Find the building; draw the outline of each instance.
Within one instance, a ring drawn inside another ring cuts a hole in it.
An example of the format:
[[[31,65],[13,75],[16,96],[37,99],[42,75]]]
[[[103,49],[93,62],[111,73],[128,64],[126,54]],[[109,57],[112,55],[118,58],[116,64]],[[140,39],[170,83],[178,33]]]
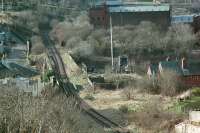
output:
[[[118,0],[116,1],[107,1],[103,3],[99,2],[97,2],[94,6],[89,9],[90,22],[96,26],[109,26],[110,21],[110,17],[112,19],[112,23],[114,26],[133,25],[138,25],[140,22],[145,21],[150,21],[162,27],[167,27],[170,25],[171,21],[171,17],[170,10],[171,12],[170,5],[168,4],[160,4],[149,2],[136,2],[138,3],[122,2]]]
[[[0,63],[0,78],[3,77],[7,77],[5,76],[12,77],[23,77],[27,78],[32,77],[39,75],[39,72],[36,70],[30,67],[21,65],[11,60],[12,61],[6,60],[1,60]]]
[[[191,25],[195,33],[199,31],[200,29],[200,15],[198,14],[191,14],[189,15],[176,15],[171,17],[171,24],[187,24]]]
[[[171,23],[173,24],[182,23],[186,24],[191,23],[193,23],[194,19],[194,15],[175,15],[177,16],[172,16]]]
[[[6,87],[6,89],[9,89],[13,87],[17,87],[16,88],[19,92],[23,92],[23,93],[28,95],[30,96],[34,96],[34,97],[42,95],[43,92],[45,88],[44,89],[45,85],[45,84],[41,82],[41,80],[36,78],[34,79],[35,78],[29,79],[31,78],[25,78],[20,77],[16,78],[8,78],[0,79],[0,84]]]
[[[199,133],[200,131],[200,111],[191,111],[189,114],[189,120],[185,120],[184,122],[180,123],[175,126],[175,132],[178,133]]]
[[[147,74],[149,78],[154,78],[158,77],[159,79],[159,75],[163,73],[164,71],[169,70],[175,73],[176,73],[177,77],[183,84],[184,85],[188,87],[195,87],[195,86],[199,87],[200,85],[200,62],[195,60],[188,60],[188,61],[184,58],[180,60],[182,61],[162,61],[157,64],[151,64],[149,65],[147,70]]]

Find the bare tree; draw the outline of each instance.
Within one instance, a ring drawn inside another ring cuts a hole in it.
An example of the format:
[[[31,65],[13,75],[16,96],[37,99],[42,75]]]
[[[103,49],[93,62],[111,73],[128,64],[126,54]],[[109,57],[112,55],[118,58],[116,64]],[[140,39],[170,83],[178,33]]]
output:
[[[166,43],[167,42],[165,47],[168,49],[174,49],[176,52],[178,56],[180,53],[184,53],[190,51],[194,44],[197,40],[197,38],[193,32],[192,28],[188,25],[184,24],[178,24],[176,25],[172,25],[174,26],[170,27],[164,39],[165,39]]]
[[[178,76],[174,71],[166,70],[163,72],[162,72],[158,80],[158,86],[159,84],[161,94],[169,96],[173,96],[176,95],[179,90],[180,85],[178,84],[180,84],[178,78]]]
[[[72,133],[96,133],[103,131],[99,128],[95,128],[95,131],[91,120],[83,115],[82,114],[80,109],[76,105],[76,100],[73,98],[67,98],[65,95],[57,93],[57,95],[52,95],[48,97],[43,97],[35,98],[24,93],[20,92],[14,88],[13,89],[4,87],[1,88],[0,101],[1,106],[0,107],[0,132],[33,132],[33,131],[38,133],[43,132],[55,133],[59,132]]]
[[[41,37],[37,36],[33,36],[31,39],[31,42],[33,46],[32,47],[32,53],[35,54],[42,54],[44,52],[45,48],[43,43]]]

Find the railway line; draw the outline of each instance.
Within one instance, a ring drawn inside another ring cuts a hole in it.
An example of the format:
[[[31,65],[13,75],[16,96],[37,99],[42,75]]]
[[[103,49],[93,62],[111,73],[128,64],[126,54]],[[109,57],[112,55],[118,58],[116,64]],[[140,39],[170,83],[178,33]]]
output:
[[[129,133],[129,131],[125,129],[121,126],[108,118],[104,116],[97,111],[89,105],[77,94],[76,87],[72,84],[70,82],[66,72],[66,68],[61,57],[59,52],[56,48],[53,41],[49,38],[48,31],[49,27],[45,25],[41,25],[39,26],[40,30],[40,34],[43,40],[43,42],[46,48],[46,52],[50,61],[50,63],[55,73],[55,76],[57,80],[59,87],[63,90],[67,97],[71,96],[72,97],[76,99],[76,105],[81,111],[89,116],[93,119],[99,124],[103,127],[111,129],[116,133]],[[44,29],[41,28],[43,27]]]
[[[60,88],[63,89],[66,95],[67,96],[71,96],[76,99],[76,105],[81,111],[89,116],[93,119],[99,124],[104,127],[113,130],[113,132],[118,133],[129,133],[129,131],[125,129],[116,123],[104,116],[98,112],[84,101],[77,93],[74,85],[70,83],[68,77],[66,73],[65,67],[59,52],[58,51],[53,44],[53,43],[46,32],[41,31],[41,35],[43,39],[43,41],[47,49],[47,53],[51,63],[53,69],[55,73],[55,76],[59,85]]]

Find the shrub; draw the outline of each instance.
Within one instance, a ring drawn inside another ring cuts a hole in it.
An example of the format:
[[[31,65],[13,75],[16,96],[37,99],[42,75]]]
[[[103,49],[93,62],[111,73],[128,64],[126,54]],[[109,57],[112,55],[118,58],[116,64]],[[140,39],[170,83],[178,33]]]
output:
[[[155,99],[145,104],[142,109],[136,112],[132,112],[127,115],[129,123],[130,123],[134,122],[136,125],[140,127],[146,131],[148,130],[148,132],[169,132],[171,133],[175,125],[182,121],[184,117],[168,111],[165,111],[162,107],[160,103],[159,99]]]
[[[192,91],[192,95],[196,96],[200,96],[200,88],[193,88]]]
[[[124,88],[123,92],[123,96],[128,100],[134,99],[134,89],[131,87],[126,87],[128,88]]]
[[[174,72],[169,70],[165,70],[158,76],[160,77],[150,78],[144,77],[141,79],[137,80],[136,84],[139,89],[148,93],[159,94],[161,94],[167,96],[174,96],[178,93],[186,89],[184,87],[181,83],[178,78],[178,75]]]
[[[164,95],[169,96],[173,96],[177,94],[178,91],[179,93],[180,88],[177,74],[175,72],[168,70],[164,71],[163,71],[160,76],[158,80],[158,84],[160,89],[161,94]]]
[[[42,54],[45,50],[45,48],[42,41],[41,37],[37,36],[33,36],[31,39],[32,45],[33,45],[31,51],[32,53],[38,55],[38,54]]]
[[[143,77],[142,79],[138,79],[135,84],[137,88],[144,92],[156,94],[160,94],[168,96],[173,96],[177,94],[183,88],[180,83],[178,79],[178,77],[175,72],[167,70],[167,71],[162,72],[158,78],[153,78]]]
[[[150,79],[146,77],[141,78],[143,79],[138,79],[136,82],[136,86],[139,90],[140,88],[140,91],[150,93],[156,94],[160,93],[160,92],[157,79]]]
[[[0,132],[33,132],[37,131],[53,133],[59,132],[82,133],[93,133],[101,129],[97,127],[99,129],[94,128],[93,122],[82,114],[80,109],[76,106],[78,102],[72,97],[66,97],[66,95],[58,93],[51,95],[48,97],[32,97],[25,95],[14,88],[0,88],[1,93],[0,94],[0,102],[1,106],[0,111]],[[51,88],[48,88],[48,92],[49,90]],[[103,132],[102,130],[98,132]]]
[[[83,98],[87,100],[94,101],[95,100],[94,96],[90,95],[92,94],[88,94]]]
[[[128,109],[129,110],[127,105],[124,105],[120,106],[119,110],[123,113],[128,113]]]
[[[45,49],[46,48],[42,45],[44,44],[38,44],[34,45],[32,49],[32,53],[38,55],[44,53]]]

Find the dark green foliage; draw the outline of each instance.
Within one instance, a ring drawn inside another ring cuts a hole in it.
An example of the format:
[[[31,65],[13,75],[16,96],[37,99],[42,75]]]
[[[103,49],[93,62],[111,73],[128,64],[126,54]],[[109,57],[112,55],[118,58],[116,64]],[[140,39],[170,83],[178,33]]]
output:
[[[175,104],[172,108],[172,110],[176,111],[177,112],[187,112],[191,110],[199,110],[200,106],[200,97],[198,96],[194,97],[196,96],[194,96],[189,99],[182,101],[179,102]]]
[[[128,113],[128,106],[124,105],[123,105],[118,109],[123,113]]]
[[[192,91],[192,95],[196,96],[200,96],[200,88],[193,88]]]
[[[96,100],[95,99],[91,94],[89,94],[85,96],[84,99],[92,101]]]
[[[45,82],[49,82],[50,81],[50,77],[54,75],[54,72],[52,70],[48,70],[44,73],[45,74],[41,76],[42,81]]]

